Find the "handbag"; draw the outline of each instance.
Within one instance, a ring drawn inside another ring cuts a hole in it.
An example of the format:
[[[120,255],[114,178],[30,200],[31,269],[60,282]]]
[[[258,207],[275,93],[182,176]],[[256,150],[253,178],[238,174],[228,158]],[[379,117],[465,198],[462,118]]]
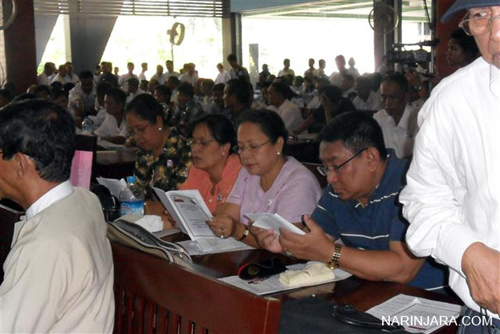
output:
[[[141,251],[167,260],[187,268],[193,268],[191,257],[183,247],[175,243],[163,241],[142,227],[136,224],[128,222],[122,219],[118,219],[108,224],[108,228],[107,235],[109,240],[110,240]]]

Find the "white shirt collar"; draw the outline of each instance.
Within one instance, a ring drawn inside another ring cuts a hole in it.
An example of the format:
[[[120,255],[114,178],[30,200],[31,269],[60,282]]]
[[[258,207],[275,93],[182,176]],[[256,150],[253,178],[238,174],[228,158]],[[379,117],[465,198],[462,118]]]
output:
[[[36,201],[27,209],[26,214],[26,220],[28,220],[57,201],[58,201],[70,195],[74,190],[72,185],[69,180],[64,182],[63,182],[58,185],[50,190],[41,197]]]

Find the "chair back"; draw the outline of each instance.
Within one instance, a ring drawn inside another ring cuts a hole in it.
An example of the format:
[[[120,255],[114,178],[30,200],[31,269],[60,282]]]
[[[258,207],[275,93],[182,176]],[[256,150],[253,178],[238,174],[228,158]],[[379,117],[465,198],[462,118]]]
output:
[[[278,299],[257,296],[208,276],[134,249],[112,242],[115,279],[114,284],[116,312],[114,333],[173,333],[274,333],[278,332],[281,305]]]
[[[321,164],[305,162],[302,162],[302,164],[312,172],[317,179],[322,189],[323,189],[328,185],[327,180],[327,179],[325,176],[321,175],[317,168],[317,167],[321,166]]]
[[[11,248],[12,241],[15,223],[21,220],[21,216],[24,215],[24,210],[17,204],[11,201],[4,199],[0,200],[0,264],[2,265],[0,269],[0,283],[3,282],[3,278],[4,274],[3,269],[3,264],[9,253]]]
[[[73,158],[70,176],[70,180],[73,186],[78,186],[86,189],[90,189],[90,185],[94,170],[96,156],[97,138],[96,136],[82,135],[76,135],[75,139],[76,141],[76,150]]]

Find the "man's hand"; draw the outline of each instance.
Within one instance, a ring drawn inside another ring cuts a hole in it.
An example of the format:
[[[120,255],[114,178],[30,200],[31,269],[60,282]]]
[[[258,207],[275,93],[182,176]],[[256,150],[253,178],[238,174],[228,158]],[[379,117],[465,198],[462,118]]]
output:
[[[273,229],[262,229],[257,227],[251,226],[250,231],[255,237],[258,243],[262,248],[274,253],[280,253],[284,251],[281,246],[277,235]]]
[[[500,252],[490,248],[481,243],[477,242],[469,246],[464,253],[462,260],[462,269],[466,276],[467,281],[473,300],[479,305],[496,314],[500,314]]]
[[[280,243],[283,249],[291,252],[296,257],[300,259],[304,259],[318,261],[325,263],[329,261],[334,251],[334,246],[333,241],[312,218],[305,214],[304,221],[311,232],[304,235],[300,235],[283,229],[281,229]]]

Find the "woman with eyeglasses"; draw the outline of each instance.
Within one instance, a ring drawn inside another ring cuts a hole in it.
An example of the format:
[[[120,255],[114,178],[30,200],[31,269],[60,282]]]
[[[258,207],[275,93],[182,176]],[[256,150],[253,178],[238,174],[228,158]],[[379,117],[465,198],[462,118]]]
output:
[[[249,222],[245,215],[256,213],[277,213],[292,223],[301,222],[302,215],[312,213],[320,197],[321,191],[318,181],[308,169],[295,159],[284,155],[288,134],[282,119],[276,112],[267,110],[249,112],[242,120],[238,128],[238,144],[235,150],[239,155],[243,167],[227,200],[212,221],[208,222],[209,226],[216,235],[222,238],[232,237],[255,247],[259,247],[248,227]]]
[[[228,118],[222,115],[214,114],[208,114],[194,120],[188,127],[189,145],[191,146],[192,158],[194,164],[189,171],[189,176],[185,182],[180,187],[181,190],[195,189],[199,190],[210,211],[214,214],[219,207],[225,202],[234,185],[242,166],[239,158],[237,154],[232,154],[232,149],[236,144],[236,132],[232,123]]]
[[[162,108],[152,95],[142,94],[134,98],[126,108],[125,117],[128,126],[138,147],[134,172],[138,183],[143,190],[147,206],[146,211],[157,215],[157,210],[149,211],[148,207],[153,205],[152,187],[157,187],[166,191],[178,189],[181,184],[186,180],[188,168],[192,165],[191,150],[186,140],[182,138],[174,127],[170,128],[166,125]],[[163,214],[164,210],[160,202],[156,202],[157,209]]]

